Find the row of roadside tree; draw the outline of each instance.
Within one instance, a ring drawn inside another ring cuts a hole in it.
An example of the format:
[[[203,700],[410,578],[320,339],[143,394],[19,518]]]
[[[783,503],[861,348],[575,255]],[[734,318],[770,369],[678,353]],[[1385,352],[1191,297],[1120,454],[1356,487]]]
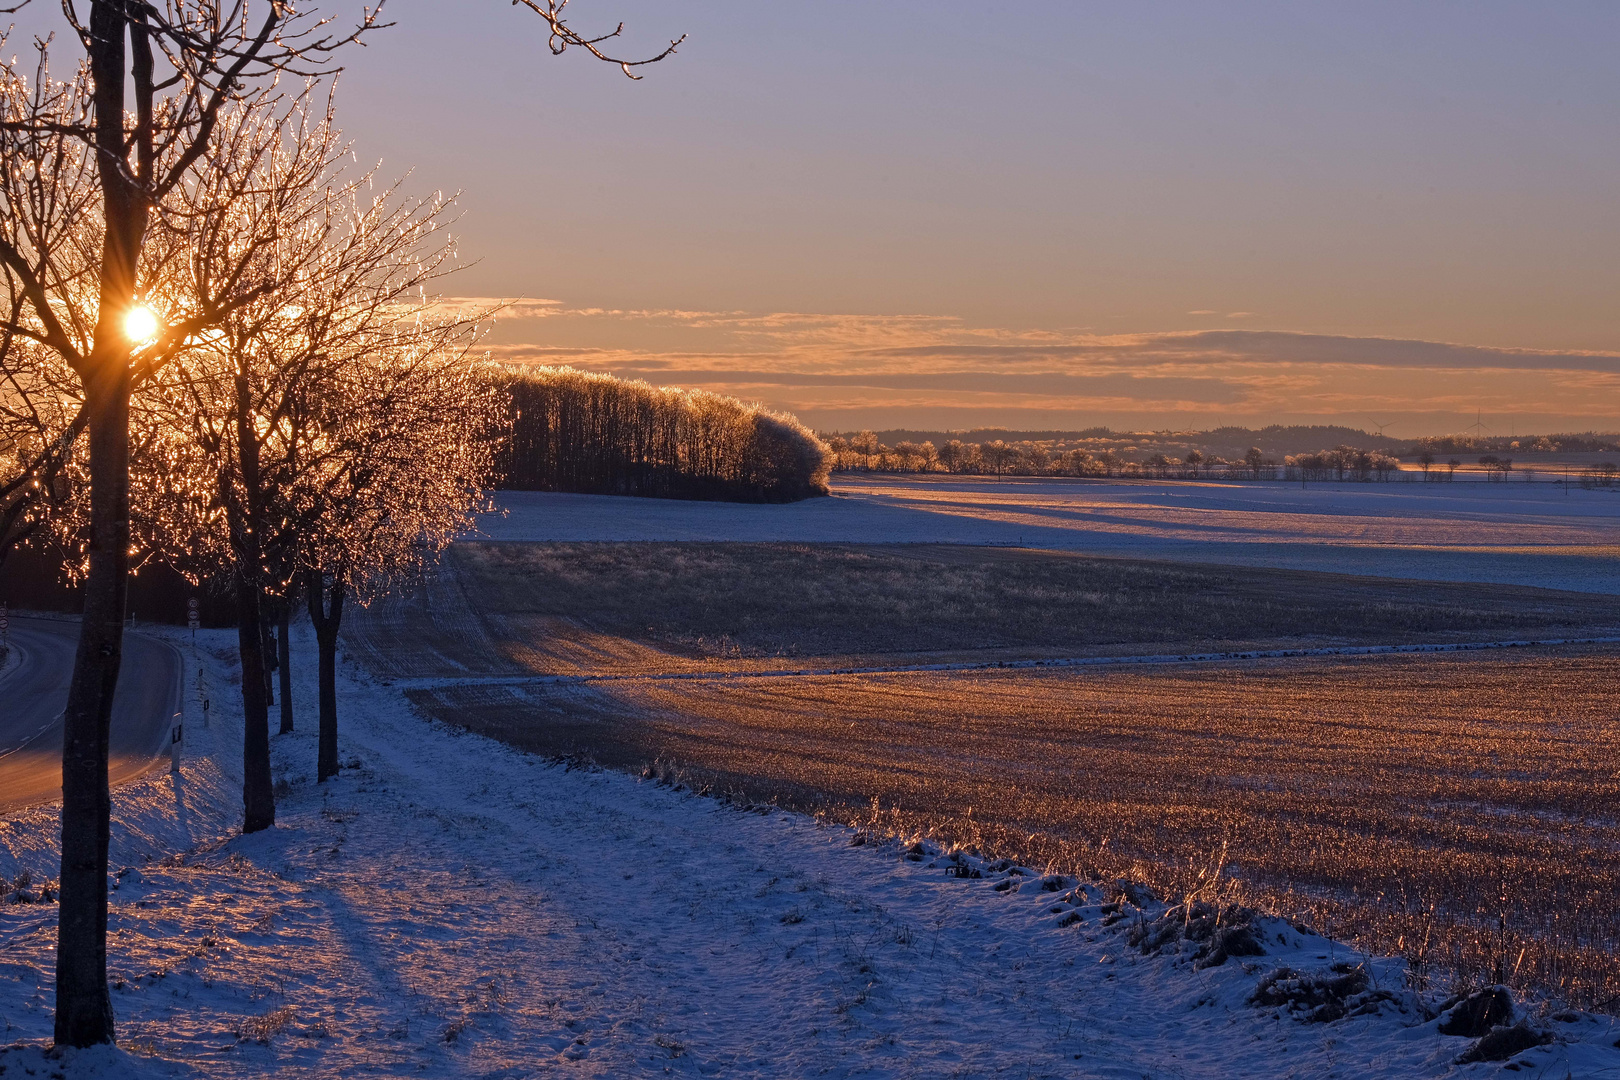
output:
[[[501,425],[497,380],[472,355],[479,319],[438,311],[426,298],[454,259],[441,200],[413,201],[350,166],[325,90],[340,53],[383,25],[380,5],[357,5],[342,17],[315,4],[86,1],[60,5],[63,35],[42,34],[29,57],[0,63],[0,560],[19,543],[58,544],[83,596],[80,637],[63,717],[62,830],[55,982],[55,1041],[77,1047],[115,1041],[115,1023],[107,979],[108,731],[120,670],[130,570],[145,561],[167,562],[195,579],[227,579],[235,603],[244,723],[244,832],[274,823],[268,747],[267,622],[282,621],[301,595],[321,642],[320,777],[336,771],[333,652],[345,600],[420,570],[467,525],[490,475]],[[541,20],[552,52],[576,48],[631,72],[674,51],[632,61],[604,53],[615,34],[585,35],[570,28],[559,2],[523,0]],[[50,63],[57,41],[82,51],[55,76]]]

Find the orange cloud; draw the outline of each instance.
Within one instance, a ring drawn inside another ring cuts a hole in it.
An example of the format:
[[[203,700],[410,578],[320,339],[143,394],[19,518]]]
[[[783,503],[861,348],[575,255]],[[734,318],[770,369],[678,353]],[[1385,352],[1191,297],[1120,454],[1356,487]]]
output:
[[[1047,428],[1102,424],[1163,427],[1234,422],[1365,422],[1370,410],[1394,418],[1393,432],[1452,430],[1471,420],[1476,410],[1519,418],[1520,430],[1581,430],[1620,427],[1620,354],[1495,348],[1438,342],[1229,329],[1105,335],[972,325],[956,316],[576,308],[552,301],[520,301],[501,311],[488,345],[492,357],[511,363],[565,364],[668,384],[700,386],[792,411],[821,426],[983,422]],[[488,299],[454,298],[440,302],[460,310],[486,310]]]

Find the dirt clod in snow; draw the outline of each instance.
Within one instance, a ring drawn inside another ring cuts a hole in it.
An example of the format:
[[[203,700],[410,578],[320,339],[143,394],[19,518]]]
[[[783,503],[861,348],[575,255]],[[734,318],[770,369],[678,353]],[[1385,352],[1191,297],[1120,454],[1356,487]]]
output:
[[[1473,993],[1443,1007],[1444,1014],[1438,1026],[1439,1034],[1477,1038],[1490,1034],[1493,1028],[1511,1023],[1514,1015],[1514,1004],[1510,993],[1506,987],[1494,986]]]
[[[1127,902],[1142,910],[1159,903],[1159,898],[1149,886],[1119,878],[1112,884],[1113,899]]]
[[[1549,1033],[1535,1030],[1524,1020],[1510,1027],[1501,1027],[1485,1035],[1471,1048],[1458,1058],[1458,1064],[1504,1061],[1525,1050],[1553,1042],[1553,1036]]]
[[[1302,973],[1287,967],[1279,968],[1260,982],[1250,999],[1253,1005],[1285,1009],[1302,1023],[1327,1023],[1347,1017],[1377,1013],[1380,1003],[1395,1000],[1389,991],[1369,990],[1370,980],[1364,967],[1340,963],[1334,965],[1330,972]]]

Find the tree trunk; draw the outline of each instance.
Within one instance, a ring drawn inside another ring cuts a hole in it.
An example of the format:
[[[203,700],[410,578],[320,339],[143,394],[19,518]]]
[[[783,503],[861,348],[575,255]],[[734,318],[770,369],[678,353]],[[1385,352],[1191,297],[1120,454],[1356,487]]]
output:
[[[95,141],[104,212],[97,321],[91,354],[78,370],[88,412],[91,510],[88,562],[80,636],[63,719],[63,805],[54,1034],[57,1044],[84,1047],[115,1041],[115,1026],[106,977],[107,873],[110,808],[108,769],[110,715],[119,672],[127,586],[129,531],[129,345],[122,332],[124,318],[136,296],[138,260],[148,217],[144,193],[125,173],[126,9],[104,1],[91,4],[87,57],[94,83]],[[150,44],[144,34],[136,35],[134,55],[137,95],[149,94]],[[141,181],[148,179],[147,142],[142,141]]]
[[[279,666],[278,653],[274,637],[275,611],[278,605],[274,599],[269,599],[262,606],[263,621],[261,626],[262,638],[262,652],[264,657],[265,691],[267,707],[275,705],[275,673]]]
[[[107,884],[110,806],[108,771],[110,714],[120,666],[128,564],[128,366],[123,366],[87,387],[93,419],[90,430],[91,536],[80,635],[64,718],[62,830],[56,982],[55,1040],[59,1044],[82,1047],[114,1041],[114,1021],[106,977]]]
[[[267,680],[264,652],[263,591],[261,586],[262,536],[258,435],[254,423],[251,390],[246,373],[239,370],[235,378],[235,419],[239,463],[247,505],[237,506],[232,523],[233,541],[237,558],[236,576],[237,608],[244,716],[243,762],[244,834],[258,831],[274,825],[275,812],[269,751]],[[227,499],[227,514],[235,501]]]
[[[289,627],[291,602],[290,598],[284,598],[279,604],[277,610],[277,626],[278,666],[281,692],[280,705],[281,719],[280,734],[288,734],[294,730],[294,721],[291,685]]]
[[[248,580],[245,567],[239,567],[236,576],[236,591],[240,657],[242,668],[242,695],[244,711],[243,780],[244,817],[243,833],[250,833],[272,827],[275,817],[269,750],[268,709],[266,701],[260,589],[255,582]]]
[[[310,572],[306,589],[311,620],[317,635],[319,658],[319,723],[317,776],[319,783],[339,773],[335,685],[335,653],[337,637],[341,621],[344,597],[344,586],[341,576],[333,576],[330,586],[325,586],[319,573]],[[323,593],[330,597],[329,603],[323,603]]]

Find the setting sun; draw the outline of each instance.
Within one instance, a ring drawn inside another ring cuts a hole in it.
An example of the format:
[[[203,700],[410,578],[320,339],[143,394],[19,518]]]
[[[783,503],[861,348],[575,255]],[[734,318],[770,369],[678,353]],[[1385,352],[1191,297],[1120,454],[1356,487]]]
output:
[[[156,338],[159,330],[159,321],[151,309],[143,305],[138,305],[131,308],[125,316],[124,329],[127,337],[133,342],[140,344],[148,342]]]

